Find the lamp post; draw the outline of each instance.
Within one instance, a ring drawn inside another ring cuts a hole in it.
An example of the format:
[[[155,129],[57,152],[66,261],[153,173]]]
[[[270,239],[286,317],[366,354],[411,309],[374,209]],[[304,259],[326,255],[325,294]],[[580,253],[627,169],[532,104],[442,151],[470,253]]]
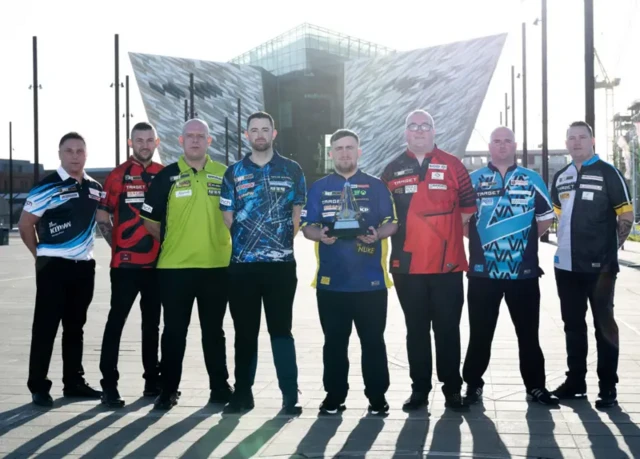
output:
[[[115,33],[114,42],[114,50],[115,78],[114,82],[115,90],[115,162],[116,168],[120,163],[120,116],[119,93],[120,84],[119,75],[119,35]]]
[[[12,122],[9,122],[9,231],[13,230],[13,158],[12,135]]]
[[[549,187],[548,154],[548,98],[547,75],[547,0],[542,0],[541,16],[542,28],[542,177],[545,184]],[[545,242],[549,242],[548,232],[541,237],[541,241]]]
[[[524,21],[522,24],[522,81],[523,103],[523,135],[522,139],[523,167],[528,167],[527,135],[527,84],[526,75],[527,69],[526,48],[526,24]]]
[[[33,95],[34,117],[34,186],[39,180],[39,117],[38,94],[39,87],[38,78],[37,40],[37,36],[33,36],[32,42],[33,50]]]
[[[595,81],[594,58],[594,33],[593,0],[584,0],[584,6],[585,54],[585,120],[591,127],[595,136]],[[607,119],[607,123],[610,121]]]

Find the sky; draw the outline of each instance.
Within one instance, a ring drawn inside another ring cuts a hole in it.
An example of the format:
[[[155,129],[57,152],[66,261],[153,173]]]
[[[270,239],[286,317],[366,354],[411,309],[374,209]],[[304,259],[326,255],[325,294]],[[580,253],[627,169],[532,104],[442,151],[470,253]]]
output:
[[[448,0],[408,2],[391,2],[383,0],[374,8],[373,2],[360,0],[311,2],[287,0],[224,2],[184,0],[180,1],[100,0],[4,0],[0,5],[0,157],[8,157],[8,123],[13,122],[14,158],[33,159],[33,92],[28,89],[32,82],[32,36],[38,36],[39,98],[40,160],[48,170],[58,165],[57,144],[63,134],[71,130],[81,132],[87,140],[88,158],[87,167],[110,167],[115,164],[114,133],[114,57],[113,53],[114,33],[120,36],[120,81],[130,74],[132,123],[147,120],[127,52],[137,52],[224,62],[304,22],[310,23],[404,51],[502,33],[509,35],[467,149],[484,150],[490,133],[499,123],[500,111],[504,109],[504,92],[511,92],[510,71],[512,65],[521,72],[521,22],[527,23],[528,145],[534,149],[541,141],[541,27],[532,24],[540,14],[540,0]],[[572,121],[584,118],[584,44],[583,0],[548,0],[548,80],[549,148],[563,148],[566,126]],[[615,112],[623,112],[640,94],[640,61],[632,44],[640,40],[640,29],[631,26],[640,19],[640,0],[595,0],[595,46],[610,78],[621,77],[621,84],[615,90]],[[607,136],[605,90],[596,93],[596,134],[598,150],[604,153]],[[516,138],[520,141],[522,130],[521,80],[516,80]],[[124,113],[124,90],[120,107]],[[596,64],[596,75],[603,75]],[[121,138],[125,135],[122,119]]]

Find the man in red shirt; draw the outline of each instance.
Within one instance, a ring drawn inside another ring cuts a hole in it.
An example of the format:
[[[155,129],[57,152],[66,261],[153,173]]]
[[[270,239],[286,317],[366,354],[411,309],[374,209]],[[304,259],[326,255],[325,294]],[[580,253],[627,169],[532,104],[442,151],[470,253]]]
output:
[[[142,355],[145,383],[144,396],[157,396],[159,392],[159,374],[158,351],[161,304],[156,279],[155,263],[159,250],[159,243],[145,229],[139,215],[149,183],[164,166],[151,160],[159,142],[154,127],[142,121],[133,127],[129,141],[133,154],[127,161],[113,170],[108,176],[104,185],[104,193],[96,214],[97,221],[104,238],[112,249],[111,272],[111,307],[103,338],[100,363],[100,367],[103,377],[101,384],[103,388],[102,403],[112,407],[122,407],[124,403],[117,389],[119,375],[117,367],[121,336],[127,317],[138,294],[142,294],[140,304],[142,316]]]
[[[462,383],[460,372],[460,335],[459,326],[464,299],[462,273],[468,269],[463,240],[463,228],[476,210],[476,197],[469,175],[461,161],[456,157],[437,148],[435,144],[435,125],[430,113],[417,109],[406,118],[406,136],[408,149],[388,164],[381,177],[393,194],[399,221],[399,230],[391,237],[392,247],[390,267],[407,326],[407,347],[413,393],[403,406],[404,410],[414,410],[426,407],[431,386],[432,365],[430,329],[433,325],[436,347],[436,363],[438,378],[443,384],[442,390],[445,396],[445,406],[454,409],[467,408],[460,394]]]

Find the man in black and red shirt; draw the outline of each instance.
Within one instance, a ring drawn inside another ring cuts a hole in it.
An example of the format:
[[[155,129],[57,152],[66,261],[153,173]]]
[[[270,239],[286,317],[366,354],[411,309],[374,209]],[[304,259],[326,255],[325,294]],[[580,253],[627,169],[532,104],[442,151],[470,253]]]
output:
[[[159,142],[154,127],[142,121],[133,127],[129,141],[133,154],[127,161],[113,170],[108,176],[104,185],[104,195],[97,212],[97,221],[103,236],[112,249],[111,273],[111,307],[103,338],[100,363],[103,391],[102,402],[108,406],[119,407],[125,405],[117,389],[119,375],[117,367],[121,336],[127,317],[138,294],[141,293],[142,333],[142,355],[145,383],[144,396],[155,396],[159,395],[159,375],[158,350],[161,303],[156,282],[155,262],[159,251],[159,244],[144,227],[139,214],[145,199],[145,193],[151,181],[163,166],[151,160]]]
[[[407,330],[407,347],[413,395],[403,404],[406,411],[426,407],[431,386],[432,361],[430,329],[433,325],[436,347],[436,363],[438,378],[443,384],[442,389],[446,399],[445,406],[454,409],[466,408],[460,393],[462,384],[460,373],[460,335],[459,326],[464,299],[462,273],[468,269],[463,240],[463,228],[476,209],[476,197],[468,172],[458,158],[437,148],[434,143],[435,131],[433,118],[426,111],[416,110],[406,118],[406,136],[408,149],[388,164],[381,177],[393,194],[398,216],[399,226],[397,233],[391,237],[392,247],[390,266],[399,300],[404,311]]]

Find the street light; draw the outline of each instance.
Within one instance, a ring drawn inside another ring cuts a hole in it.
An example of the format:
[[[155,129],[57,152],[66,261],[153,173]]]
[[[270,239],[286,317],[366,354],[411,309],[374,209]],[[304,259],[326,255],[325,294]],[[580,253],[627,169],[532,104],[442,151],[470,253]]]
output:
[[[9,231],[13,230],[13,157],[12,134],[12,122],[9,122]]]
[[[32,40],[33,52],[33,83],[31,87],[33,91],[34,119],[34,186],[39,180],[39,124],[38,101],[38,90],[43,88],[38,83],[38,73],[37,50],[37,37],[33,36]]]

